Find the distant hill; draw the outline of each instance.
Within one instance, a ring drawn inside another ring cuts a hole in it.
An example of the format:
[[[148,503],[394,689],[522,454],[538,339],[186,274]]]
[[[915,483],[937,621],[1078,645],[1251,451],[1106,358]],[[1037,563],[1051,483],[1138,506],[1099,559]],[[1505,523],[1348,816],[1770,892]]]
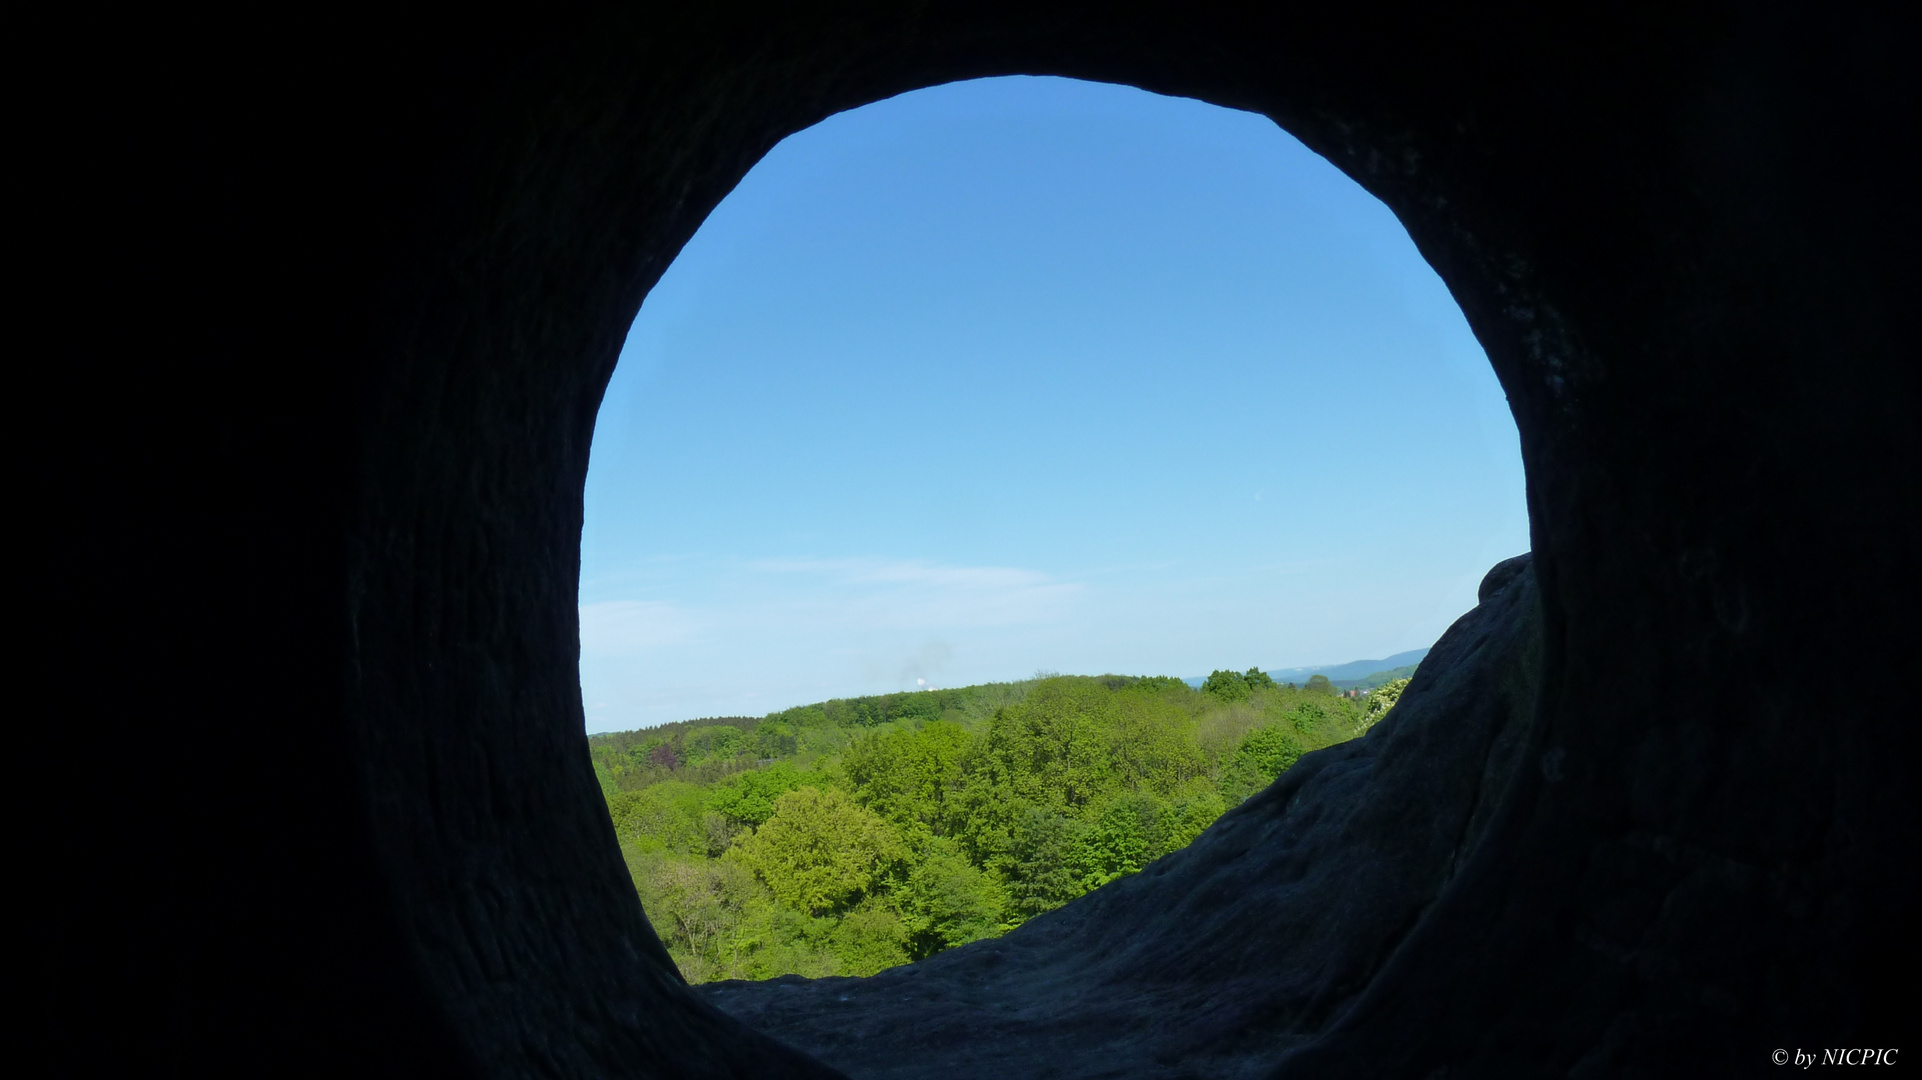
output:
[[[1425,647],[1374,660],[1360,660],[1334,665],[1268,670],[1267,674],[1278,682],[1302,684],[1315,674],[1322,674],[1342,689],[1367,689],[1396,679],[1409,677],[1430,649]],[[1199,687],[1206,681],[1204,676],[1185,679],[1191,686]]]
[[[1347,680],[1337,679],[1331,681],[1338,690],[1369,690],[1397,680],[1411,678],[1418,665],[1410,664],[1371,673],[1360,678]]]

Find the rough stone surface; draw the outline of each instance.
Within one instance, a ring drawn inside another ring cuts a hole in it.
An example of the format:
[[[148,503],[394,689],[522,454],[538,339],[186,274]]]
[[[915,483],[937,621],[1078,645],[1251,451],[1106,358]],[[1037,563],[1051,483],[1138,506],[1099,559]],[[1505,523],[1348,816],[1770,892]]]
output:
[[[26,577],[58,595],[33,616],[24,679],[61,697],[17,726],[72,743],[29,752],[34,866],[19,876],[47,908],[49,1038],[90,1071],[145,1075],[820,1076],[827,1068],[711,1007],[674,975],[627,882],[582,739],[576,604],[582,493],[595,412],[627,327],[653,283],[715,205],[780,138],[837,111],[954,78],[1029,72],[1109,80],[1265,113],[1385,202],[1453,292],[1509,396],[1527,475],[1542,662],[1524,756],[1473,848],[1379,966],[1331,948],[1371,978],[1324,1001],[1286,957],[1247,957],[1240,977],[1307,1011],[1247,1020],[1287,1077],[1716,1074],[1760,1068],[1776,1046],[1874,1045],[1909,1025],[1887,986],[1915,971],[1918,821],[1914,708],[1886,685],[1914,667],[1918,218],[1913,190],[1918,71],[1903,11],[1837,4],[1262,5],[841,1],[756,7],[688,2],[474,7],[429,19],[395,8],[231,13],[67,7],[72,23],[33,30],[19,102],[25,278],[17,408],[52,434],[24,440]],[[1236,1006],[1205,996],[1166,1007],[1211,1015]],[[1141,922],[1132,937],[1178,938],[1187,928]]]
[[[1424,660],[1397,708],[1364,737],[1307,756],[1272,786],[1229,812],[1189,847],[996,940],[980,942],[868,978],[715,983],[697,988],[702,997],[759,1029],[798,1046],[859,1080],[957,1076],[1082,1080],[1097,1078],[1260,1077],[1349,1006],[1466,863],[1521,760],[1539,687],[1540,600],[1525,556],[1501,564],[1487,577],[1480,606],[1455,623]]]

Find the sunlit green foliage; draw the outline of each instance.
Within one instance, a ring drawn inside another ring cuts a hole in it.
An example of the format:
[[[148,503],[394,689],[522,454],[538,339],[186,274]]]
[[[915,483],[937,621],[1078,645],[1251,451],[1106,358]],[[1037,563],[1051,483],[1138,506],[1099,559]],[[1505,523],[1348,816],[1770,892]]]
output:
[[[780,903],[819,916],[845,909],[864,896],[880,875],[905,854],[896,831],[841,790],[801,787],[779,797],[767,822],[735,842],[728,854],[752,870]]]
[[[848,976],[867,976],[919,957],[909,952],[911,931],[900,913],[884,902],[870,902],[848,912],[828,936],[829,951],[836,963],[836,974]]]
[[[1390,710],[1394,708],[1411,680],[1410,678],[1400,678],[1378,687],[1367,699],[1366,706],[1358,724],[1358,734],[1364,733],[1385,717]]]
[[[1266,787],[1297,760],[1304,751],[1292,724],[1274,723],[1257,729],[1247,734],[1220,772],[1219,785],[1224,798],[1237,802]]]
[[[1252,691],[1245,677],[1240,673],[1228,670],[1211,671],[1201,690],[1225,702],[1234,702],[1246,700],[1250,696]]]
[[[973,741],[967,730],[952,722],[933,721],[918,729],[896,728],[854,739],[842,756],[842,766],[855,797],[910,837],[949,833],[951,825],[948,795],[959,786],[964,759]]]
[[[660,851],[686,855],[716,855],[727,846],[726,830],[722,823],[711,821],[707,808],[708,791],[699,785],[678,781],[667,781],[636,791],[620,792],[608,798],[610,813],[622,842],[640,851]]]
[[[950,947],[1000,933],[1008,901],[1000,882],[968,861],[958,844],[945,837],[932,837],[896,895],[908,930],[907,946],[910,957],[917,960]]]
[[[590,739],[594,765],[645,910],[688,980],[866,974],[999,933],[1133,872],[1192,841],[1220,815],[1276,779],[1304,753],[1353,737],[1385,714],[1406,681],[1358,701],[1335,695],[1330,686],[1285,687],[1254,670],[1215,672],[1199,691],[1176,678],[1072,677],[825,702],[763,717],[711,719]]]
[[[687,765],[697,766],[713,761],[725,761],[738,757],[746,741],[740,728],[729,725],[711,725],[694,729],[687,734],[684,741]]]
[[[620,789],[611,770],[605,765],[598,761],[594,761],[593,766],[596,778],[604,798],[612,798]]]
[[[786,761],[778,761],[766,768],[739,773],[713,785],[707,792],[705,807],[722,815],[736,826],[756,827],[767,821],[774,813],[776,801],[789,792],[805,786],[824,787],[828,782],[821,773],[804,773]]]

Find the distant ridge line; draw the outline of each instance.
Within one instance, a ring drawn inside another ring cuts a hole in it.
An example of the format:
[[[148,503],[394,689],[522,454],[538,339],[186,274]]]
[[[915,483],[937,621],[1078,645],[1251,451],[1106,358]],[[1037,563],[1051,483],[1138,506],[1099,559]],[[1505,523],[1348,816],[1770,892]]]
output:
[[[1371,675],[1386,673],[1394,669],[1418,665],[1430,650],[1426,646],[1378,659],[1350,661],[1342,664],[1267,670],[1266,674],[1278,682],[1304,683],[1313,675],[1320,674],[1337,683],[1359,682]],[[1190,685],[1200,687],[1205,681],[1205,676],[1185,678]]]

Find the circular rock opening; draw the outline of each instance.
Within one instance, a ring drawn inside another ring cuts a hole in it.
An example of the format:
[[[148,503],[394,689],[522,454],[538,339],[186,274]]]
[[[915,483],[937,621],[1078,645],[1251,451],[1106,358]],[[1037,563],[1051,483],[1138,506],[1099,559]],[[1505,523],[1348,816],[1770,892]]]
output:
[[[149,819],[140,866],[167,886],[124,952],[94,944],[103,916],[63,940],[96,955],[64,970],[81,1045],[95,1045],[98,989],[130,979],[166,1008],[126,1014],[140,1068],[160,1046],[209,1075],[298,1058],[320,1071],[524,1075],[830,1075],[825,1066],[732,1018],[686,985],[642,917],[583,742],[578,597],[582,493],[595,411],[640,301],[712,207],[779,140],[841,110],[957,78],[1042,72],[1124,83],[1269,115],[1391,207],[1455,296],[1509,395],[1528,468],[1532,559],[1489,575],[1445,680],[1408,689],[1394,730],[1285,781],[1216,826],[1232,844],[1190,848],[1168,894],[1141,872],[989,945],[1057,919],[1076,963],[968,945],[907,970],[953,969],[925,991],[980,1019],[1006,1004],[1039,1033],[1042,986],[1067,1010],[1096,958],[1118,1017],[1138,1008],[1137,1068],[1179,1069],[1183,1060],[1314,1077],[1725,1071],[1798,1047],[1886,1045],[1897,1015],[1916,893],[1910,732],[1899,709],[1837,707],[1837,678],[1902,669],[1912,621],[1905,472],[1913,454],[1912,204],[1888,134],[1917,127],[1906,38],[1873,14],[1769,8],[1554,13],[1483,9],[1117,7],[1099,14],[1043,3],[734,11],[631,5],[451,21],[315,22],[268,56],[180,23],[124,49],[136,90],[81,80],[100,110],[50,162],[73,168],[59,268],[124,271],[134,279],[77,291],[65,323],[125,336],[60,368],[134,373],[103,381],[128,453],[80,456],[87,491],[130,493],[87,510],[107,610],[130,605],[126,690],[100,710],[102,730],[148,715],[154,686],[187,683],[171,734],[117,768]],[[1398,811],[1416,830],[1374,827],[1395,802],[1316,795],[1394,775],[1442,728],[1472,784]],[[1325,919],[1237,920],[1233,898],[1314,880],[1336,897],[1371,866],[1419,869],[1387,908],[1298,903]],[[1191,983],[1151,930],[1170,921],[1226,944],[1214,980]],[[72,878],[79,911],[125,890],[95,859]],[[122,561],[116,505],[150,509],[153,540]],[[1413,724],[1418,699],[1481,704],[1471,725]],[[87,799],[85,854],[130,799]],[[1218,1039],[1184,1051],[1168,1018],[1192,1014]],[[848,1039],[895,1027],[886,1011],[845,1015]],[[146,304],[137,318],[99,319],[99,296]],[[1422,836],[1420,851],[1332,841]],[[72,36],[91,52],[113,24]]]
[[[1191,1066],[1251,1009],[1276,1008],[1272,985],[1209,1024],[1144,1025],[1143,1010],[1180,1011],[1236,963],[1218,936],[1236,917],[1285,925],[1297,937],[1336,932],[1256,889],[1184,930],[1140,925],[1091,894],[1140,873],[1159,881],[1214,821],[1301,760],[1306,775],[1376,722],[1496,558],[1527,546],[1520,460],[1505,399],[1459,310],[1387,208],[1263,117],[1111,85],[1019,77],[935,87],[842,114],[782,142],[719,205],[644,302],[602,406],[587,484],[582,576],[582,683],[593,754],[626,860],[658,933],[690,982],[866,975],[968,946],[924,982],[980,956],[1035,955],[1100,930],[1163,942],[1146,964],[1190,968],[1173,986],[1073,945],[987,1011],[930,1005],[886,1020],[906,1074],[953,1028],[981,1029],[968,1068],[998,1075],[1093,1075],[1156,1054]],[[865,1076],[884,1038],[827,1046],[742,986],[714,988],[711,999]],[[1325,903],[1382,910],[1348,928],[1360,957],[1435,884],[1393,881],[1401,899],[1345,895]],[[832,980],[783,999],[841,1005],[880,991]],[[1280,1031],[1227,1051],[1234,1063],[1272,1059],[1289,1043]],[[810,1017],[841,1036],[866,1024],[833,1007]],[[1347,748],[1344,796],[1374,762]],[[1474,809],[1435,805],[1417,818],[1467,817]],[[1266,659],[1246,672],[1219,669],[1227,656]],[[1160,677],[1026,677],[1035,670]],[[1105,914],[1064,913],[1002,937],[1073,902]],[[1491,733],[1458,731],[1473,756]],[[1063,994],[1063,979],[1109,990]]]

